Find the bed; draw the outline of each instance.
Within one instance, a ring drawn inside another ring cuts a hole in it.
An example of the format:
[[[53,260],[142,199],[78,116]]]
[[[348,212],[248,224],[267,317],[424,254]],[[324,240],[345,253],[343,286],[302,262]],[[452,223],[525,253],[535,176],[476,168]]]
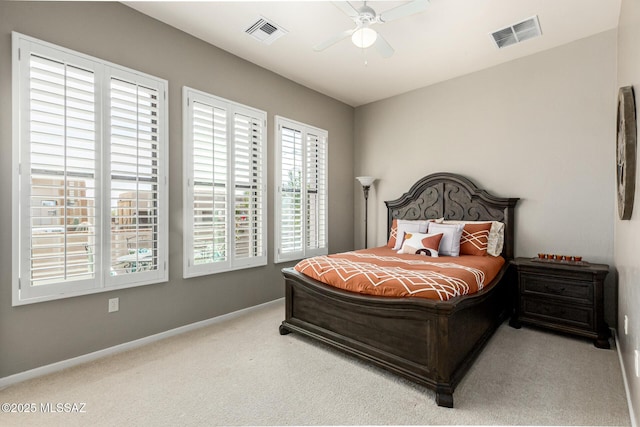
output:
[[[494,279],[474,294],[456,296],[445,301],[414,297],[392,297],[363,294],[333,287],[305,275],[292,268],[282,269],[285,280],[285,319],[280,326],[280,334],[297,333],[319,341],[406,378],[435,391],[437,405],[452,408],[454,390],[493,333],[509,314],[511,305],[509,263],[514,255],[514,211],[518,198],[499,198],[479,188],[466,177],[450,173],[435,173],[420,179],[401,198],[386,202],[389,235],[395,220],[415,220],[441,218],[464,221],[498,221],[504,223],[504,242],[501,254],[505,260]]]

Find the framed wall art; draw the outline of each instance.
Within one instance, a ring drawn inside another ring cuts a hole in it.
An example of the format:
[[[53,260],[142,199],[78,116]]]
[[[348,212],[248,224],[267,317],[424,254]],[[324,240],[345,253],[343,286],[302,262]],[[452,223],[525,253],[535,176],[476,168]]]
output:
[[[636,147],[637,143],[636,114],[633,86],[626,86],[619,89],[618,95],[617,118],[617,140],[616,169],[618,209],[620,220],[629,220],[632,214],[633,208],[635,190],[636,168]]]

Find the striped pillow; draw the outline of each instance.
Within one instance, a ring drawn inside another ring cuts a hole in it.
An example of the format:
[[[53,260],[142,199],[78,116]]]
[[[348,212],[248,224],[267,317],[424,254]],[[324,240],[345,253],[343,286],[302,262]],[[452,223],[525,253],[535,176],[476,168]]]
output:
[[[397,238],[397,219],[393,219],[392,224],[391,230],[389,235],[389,239],[387,245],[387,247],[392,248],[395,246]]]
[[[491,221],[486,223],[466,223],[462,232],[460,243],[460,255],[474,255],[483,256],[487,254],[489,235],[492,225]]]

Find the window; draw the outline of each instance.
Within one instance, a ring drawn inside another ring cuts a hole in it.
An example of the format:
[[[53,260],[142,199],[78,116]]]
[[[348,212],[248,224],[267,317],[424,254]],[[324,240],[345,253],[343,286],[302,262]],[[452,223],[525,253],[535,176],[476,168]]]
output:
[[[184,168],[186,188],[184,194],[184,278],[244,268],[266,265],[266,142],[265,138],[266,116],[265,112],[248,107],[186,87],[183,91],[184,143]]]
[[[276,255],[275,262],[283,262],[328,253],[327,236],[327,143],[328,135],[326,131],[280,117],[276,117],[276,135],[277,157],[276,184],[277,188],[275,212]]]
[[[167,250],[166,103],[167,82],[129,69],[13,32],[14,171],[13,228],[13,304],[17,305],[167,281],[166,254]]]

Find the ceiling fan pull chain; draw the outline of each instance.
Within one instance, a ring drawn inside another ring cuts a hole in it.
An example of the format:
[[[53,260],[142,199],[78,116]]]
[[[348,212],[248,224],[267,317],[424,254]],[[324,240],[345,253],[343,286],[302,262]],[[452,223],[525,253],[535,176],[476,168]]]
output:
[[[367,49],[365,48],[361,48],[361,50],[364,60],[364,66],[367,67],[368,65],[367,53]]]

